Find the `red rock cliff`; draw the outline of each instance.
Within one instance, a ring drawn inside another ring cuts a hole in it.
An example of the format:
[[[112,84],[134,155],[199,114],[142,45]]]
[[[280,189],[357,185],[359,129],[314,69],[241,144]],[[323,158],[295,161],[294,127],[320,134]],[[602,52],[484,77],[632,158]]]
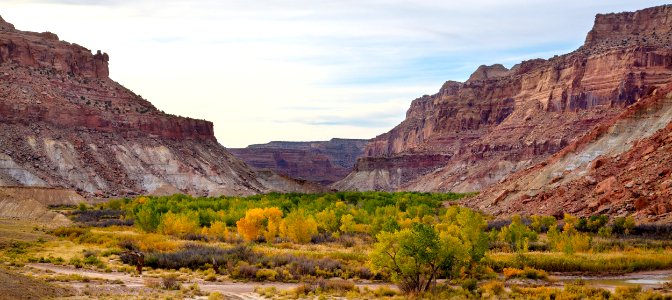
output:
[[[61,187],[75,190],[86,196],[115,196],[141,194],[162,194],[185,193],[200,195],[249,194],[273,191],[302,191],[302,185],[272,173],[257,173],[229,153],[215,140],[212,122],[168,115],[158,110],[149,102],[108,78],[108,55],[99,51],[95,54],[81,46],[60,41],[54,33],[23,32],[0,18],[0,186],[20,186]]]
[[[565,213],[582,216],[601,214],[616,216],[634,215],[638,222],[660,222],[669,223],[672,219],[672,204],[668,201],[672,195],[672,84],[659,88],[627,109],[617,117],[595,127],[576,141],[541,163],[511,175],[500,183],[485,190],[477,197],[466,200],[464,204],[495,215],[508,216],[515,214],[529,215],[534,214],[554,215],[560,217]]]
[[[571,53],[546,60],[539,59],[522,62],[508,70],[500,65],[479,67],[466,83],[448,81],[437,94],[420,98],[413,101],[404,121],[389,132],[381,135],[371,141],[354,172],[333,186],[340,189],[403,189],[427,191],[478,191],[498,182],[502,177],[540,161],[561,149],[596,125],[615,116],[656,87],[672,82],[672,56],[669,21],[672,17],[670,6],[660,6],[633,13],[600,15],[584,46]],[[391,169],[375,163],[383,158],[400,159],[429,154],[446,156],[449,160],[437,160],[433,168],[409,166]]]

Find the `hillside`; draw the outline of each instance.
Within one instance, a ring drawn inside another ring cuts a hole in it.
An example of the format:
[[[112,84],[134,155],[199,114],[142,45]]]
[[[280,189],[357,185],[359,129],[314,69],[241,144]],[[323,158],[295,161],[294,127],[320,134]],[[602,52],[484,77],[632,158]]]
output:
[[[634,215],[639,222],[672,222],[672,205],[669,201],[672,192],[672,84],[655,90],[616,118],[591,130],[585,136],[542,163],[520,172],[513,174],[501,183],[486,190],[480,195],[463,203],[495,215],[530,214],[541,214],[561,216],[565,213],[582,216],[597,214],[609,214],[615,216]]]
[[[94,54],[82,46],[62,41],[53,32],[37,33],[18,30],[0,18],[0,186],[57,187],[75,190],[86,197],[186,193],[196,195],[246,195],[271,191],[294,191],[302,189],[302,184],[288,180],[278,180],[276,175],[255,173],[243,162],[232,156],[214,137],[212,123],[163,113],[146,100],[109,78],[108,54],[99,51]]]

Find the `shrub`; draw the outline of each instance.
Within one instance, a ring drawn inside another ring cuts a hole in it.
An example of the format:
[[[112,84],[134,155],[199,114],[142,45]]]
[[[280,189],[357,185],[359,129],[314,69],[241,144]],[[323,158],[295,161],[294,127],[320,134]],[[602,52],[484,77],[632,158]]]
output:
[[[366,279],[364,280],[372,279],[374,276],[373,272],[367,267],[360,267],[356,269],[355,270],[355,276],[360,279]]]
[[[124,219],[125,212],[120,210],[104,209],[102,210],[94,210],[74,211],[70,214],[72,214],[72,218],[75,222],[83,224],[87,226],[98,227],[121,226],[127,226],[135,224],[132,219]]]
[[[503,270],[503,274],[507,279],[510,278],[517,278],[521,277],[524,272],[523,270],[515,268],[504,268]]]
[[[494,280],[484,283],[479,289],[482,295],[486,293],[490,296],[497,296],[506,291],[502,282],[495,280]]]
[[[261,269],[256,272],[255,276],[257,280],[262,281],[267,281],[265,280],[271,281],[275,281],[277,276],[278,276],[278,272],[274,270],[270,269]]]
[[[145,261],[147,266],[154,268],[175,269],[185,268],[194,269],[198,269],[206,266],[206,264],[210,266],[217,265],[223,265],[228,262],[235,263],[239,261],[257,261],[258,255],[246,246],[237,246],[229,249],[225,249],[217,247],[196,245],[197,244],[188,244],[183,248],[174,252],[156,252],[148,254]]]
[[[149,278],[144,278],[143,282],[146,287],[154,289],[161,287],[161,282],[158,278],[154,278],[148,277]]]
[[[634,217],[630,216],[626,217],[618,217],[614,219],[612,226],[612,231],[617,234],[630,234],[635,227],[636,223],[635,225]]]
[[[86,256],[83,261],[84,264],[87,265],[94,266],[102,268],[104,267],[104,263],[99,260],[96,255],[89,255],[91,256]]]
[[[80,237],[90,232],[90,230],[84,228],[78,227],[61,227],[52,231],[52,234],[59,237],[69,238],[71,239],[75,238]]]
[[[158,234],[144,234],[133,238],[138,240],[131,242],[133,245],[137,243],[137,248],[142,251],[148,252],[155,251],[172,251],[178,248],[179,243],[165,236]]]
[[[332,279],[330,280],[318,280],[317,283],[318,287],[323,291],[328,292],[340,292],[351,291],[357,289],[354,283],[348,280],[338,279]]]
[[[233,274],[232,274],[234,278],[249,279],[256,279],[257,274],[259,270],[256,266],[252,266],[244,262],[239,262],[239,263],[236,269]]]
[[[606,227],[601,227],[598,231],[598,235],[601,237],[608,238],[612,236],[613,229],[612,228],[612,227],[604,226]]]
[[[171,274],[166,276],[162,277],[161,283],[163,288],[169,290],[179,290],[181,285],[179,280],[178,279],[177,275],[173,274]]]
[[[373,291],[374,295],[375,295],[378,297],[392,297],[397,295],[397,292],[394,290],[386,286],[381,286]]]
[[[213,282],[217,280],[217,274],[214,269],[210,268],[204,271],[204,280]]]
[[[218,292],[213,292],[209,294],[207,299],[210,300],[224,300],[226,299],[223,294],[222,294]]]
[[[471,292],[476,290],[478,282],[476,279],[472,278],[469,278],[462,281],[461,286],[464,290],[469,291]]]
[[[542,270],[538,270],[533,268],[527,267],[525,267],[523,271],[523,277],[529,279],[535,279],[547,280],[548,278],[548,274],[546,271]]]
[[[74,257],[69,260],[69,264],[74,266],[76,268],[81,268],[83,267],[83,263],[81,259],[76,257]]]

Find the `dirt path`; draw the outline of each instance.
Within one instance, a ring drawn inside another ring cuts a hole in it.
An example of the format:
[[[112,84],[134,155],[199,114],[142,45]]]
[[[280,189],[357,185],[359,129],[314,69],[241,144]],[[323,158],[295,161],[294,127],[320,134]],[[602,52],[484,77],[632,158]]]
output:
[[[207,293],[218,292],[230,298],[237,299],[251,300],[256,299],[264,299],[258,294],[254,292],[256,287],[274,287],[279,290],[287,290],[292,289],[300,285],[300,283],[260,282],[235,282],[231,281],[223,282],[211,282],[198,279],[187,282],[183,282],[183,285],[189,285],[197,283],[201,291]],[[66,266],[37,263],[32,263],[25,266],[33,269],[68,275],[69,274],[75,274],[91,278],[112,281],[121,281],[127,288],[146,288],[145,280],[149,278],[155,278],[157,277],[145,275],[140,276],[117,272],[108,273],[84,269],[78,269]],[[371,289],[375,289],[384,286],[396,289],[394,285],[377,283],[361,283],[355,285],[359,287],[367,287]],[[71,284],[74,288],[81,289],[85,284]]]

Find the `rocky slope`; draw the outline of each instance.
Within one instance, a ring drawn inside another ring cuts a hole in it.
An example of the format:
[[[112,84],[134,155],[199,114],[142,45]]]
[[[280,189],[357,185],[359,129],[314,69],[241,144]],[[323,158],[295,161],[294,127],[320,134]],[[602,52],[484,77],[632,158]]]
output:
[[[375,138],[367,145],[364,157],[359,160],[353,172],[332,187],[345,190],[395,190],[446,191],[465,192],[482,190],[496,183],[509,174],[540,162],[568,145],[595,126],[618,115],[640,98],[660,86],[672,82],[672,57],[671,38],[672,6],[667,5],[629,13],[598,15],[584,45],[574,52],[547,60],[539,59],[522,62],[509,70],[500,65],[482,66],[464,83],[447,81],[436,95],[420,97],[413,101],[404,121],[392,130]]]
[[[0,186],[62,187],[75,190],[85,196],[119,196],[143,193],[158,194],[186,193],[200,195],[243,194],[300,189],[301,184],[284,180],[276,182],[275,177],[257,174],[218,143],[214,136],[212,123],[164,114],[147,101],[109,78],[108,55],[99,51],[95,54],[81,46],[62,41],[53,33],[37,33],[20,31],[0,18]]]
[[[540,214],[561,216],[565,213],[584,216],[595,214],[634,215],[639,222],[672,222],[672,204],[669,200],[672,196],[672,84],[655,90],[648,96],[639,101],[617,117],[593,129],[581,138],[542,163],[511,175],[500,183],[486,190],[477,197],[467,200],[465,204],[496,215],[527,214]]]
[[[0,187],[0,218],[7,219],[13,219],[28,220],[32,222],[40,223],[50,227],[62,226],[71,224],[71,221],[63,215],[49,210],[48,205],[76,205],[87,201],[84,198],[70,190],[51,188],[9,187],[11,188]]]
[[[324,185],[328,185],[345,177],[352,169],[356,162],[357,157],[361,156],[368,140],[348,139],[332,139],[328,141],[302,142],[282,142],[276,141],[265,144],[251,145],[246,148],[227,149],[234,155],[244,161],[254,169],[259,170],[269,169],[290,177],[319,183]]]

